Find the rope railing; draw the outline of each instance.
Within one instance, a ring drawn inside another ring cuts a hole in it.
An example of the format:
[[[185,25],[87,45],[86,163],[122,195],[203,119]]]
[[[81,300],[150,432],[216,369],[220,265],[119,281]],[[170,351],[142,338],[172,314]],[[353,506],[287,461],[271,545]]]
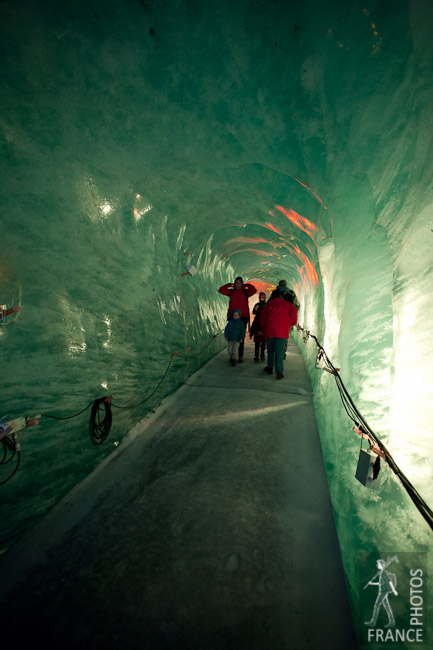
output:
[[[316,368],[320,368],[334,376],[342,402],[347,414],[354,424],[353,430],[363,438],[369,441],[370,449],[386,462],[392,471],[400,481],[414,504],[432,530],[433,530],[433,512],[397,464],[387,448],[368,424],[357,408],[343,383],[339,373],[340,369],[335,367],[330,360],[324,349],[316,337],[308,330],[297,324],[298,331],[302,332],[304,343],[307,343],[310,338],[314,340],[317,347]]]

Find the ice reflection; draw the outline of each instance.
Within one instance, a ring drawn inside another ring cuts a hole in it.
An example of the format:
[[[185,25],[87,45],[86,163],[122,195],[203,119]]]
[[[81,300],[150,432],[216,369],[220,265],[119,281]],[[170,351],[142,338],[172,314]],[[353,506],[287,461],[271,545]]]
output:
[[[85,351],[88,345],[84,342],[80,343],[82,344],[71,342],[69,346],[68,345],[68,349],[72,356],[76,355],[74,354],[79,354]]]
[[[422,321],[426,314],[433,311],[433,300],[430,293],[424,293],[422,286],[417,291],[407,285],[395,300],[393,368],[391,408],[392,426],[390,443],[393,455],[402,469],[422,492],[425,499],[431,491],[432,468],[431,462],[426,463],[423,459],[430,458],[433,451],[431,435],[431,424],[433,417],[433,407],[431,397],[431,391],[433,371],[431,361],[432,342],[430,332],[417,328],[417,323]]]
[[[107,337],[108,337],[106,341],[104,341],[103,346],[105,348],[109,348],[110,346],[110,341],[112,332],[111,327],[111,322],[110,318],[106,315],[104,315],[104,317],[103,322],[106,324],[107,328]]]
[[[244,420],[246,418],[256,418],[259,416],[266,416],[278,412],[295,408],[306,404],[306,400],[299,400],[295,402],[283,404],[255,409],[250,409],[234,411],[229,411],[225,413],[201,416],[189,418],[183,418],[179,421],[185,422],[200,421],[206,421],[207,423],[220,422],[222,421],[229,422]]]
[[[100,206],[100,209],[102,213],[103,218],[105,218],[113,211],[113,207],[109,202],[105,200]]]

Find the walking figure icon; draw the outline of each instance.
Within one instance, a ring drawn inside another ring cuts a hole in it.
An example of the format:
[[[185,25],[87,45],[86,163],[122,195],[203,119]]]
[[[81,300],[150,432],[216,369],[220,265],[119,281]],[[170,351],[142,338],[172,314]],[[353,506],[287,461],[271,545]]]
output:
[[[397,582],[397,578],[395,574],[385,570],[393,561],[399,562],[397,555],[385,561],[381,559],[375,561],[378,571],[368,583],[364,587],[365,590],[369,585],[378,586],[378,592],[374,606],[372,618],[364,624],[370,627],[375,627],[378,619],[380,609],[382,604],[388,616],[388,623],[384,626],[388,628],[395,626],[395,618],[389,600],[389,595],[392,594],[396,596],[398,595],[396,588]]]

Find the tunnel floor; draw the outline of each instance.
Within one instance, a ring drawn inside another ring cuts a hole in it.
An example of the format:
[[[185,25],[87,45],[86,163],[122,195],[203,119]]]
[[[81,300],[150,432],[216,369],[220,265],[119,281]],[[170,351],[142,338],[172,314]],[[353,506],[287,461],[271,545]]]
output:
[[[349,650],[357,645],[313,406],[310,380],[297,347],[289,341],[283,381],[263,372],[264,363],[253,362],[253,344],[247,341],[243,363],[231,368],[225,349],[189,378],[177,392],[165,399],[155,413],[140,422],[117,449],[85,481],[74,489],[26,539],[5,555],[0,566],[0,591],[2,611],[7,613],[7,637],[10,642],[33,642],[38,637],[45,647],[88,648],[235,650],[282,650],[287,648]]]

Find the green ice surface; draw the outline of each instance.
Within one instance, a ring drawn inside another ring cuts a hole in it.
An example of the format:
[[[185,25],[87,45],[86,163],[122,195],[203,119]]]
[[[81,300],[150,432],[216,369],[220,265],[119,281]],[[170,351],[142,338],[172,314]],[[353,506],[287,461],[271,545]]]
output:
[[[353,2],[308,0],[263,2],[120,0],[56,2],[52,0],[7,0],[0,3],[1,83],[1,209],[0,304],[22,307],[0,325],[1,421],[42,412],[62,416],[76,413],[99,396],[115,394],[118,404],[134,404],[152,393],[177,349],[190,359],[175,357],[160,389],[139,410],[115,411],[109,441],[93,448],[88,437],[88,413],[68,421],[45,420],[22,434],[21,466],[13,479],[1,488],[1,547],[4,551],[36,523],[71,487],[88,474],[139,419],[222,347],[222,337],[210,338],[223,328],[227,303],[216,288],[238,275],[270,286],[285,277],[301,300],[300,322],[320,339],[363,416],[389,448],[426,501],[432,506],[433,408],[432,317],[433,243],[432,196],[433,14],[429,0]],[[396,479],[384,468],[380,493],[366,491],[354,478],[359,446],[331,376],[315,369],[316,347],[296,337],[313,379],[316,412],[356,625],[362,634],[362,593],[358,581],[359,553],[425,551],[432,533]],[[198,269],[194,276],[182,276],[188,260]]]

